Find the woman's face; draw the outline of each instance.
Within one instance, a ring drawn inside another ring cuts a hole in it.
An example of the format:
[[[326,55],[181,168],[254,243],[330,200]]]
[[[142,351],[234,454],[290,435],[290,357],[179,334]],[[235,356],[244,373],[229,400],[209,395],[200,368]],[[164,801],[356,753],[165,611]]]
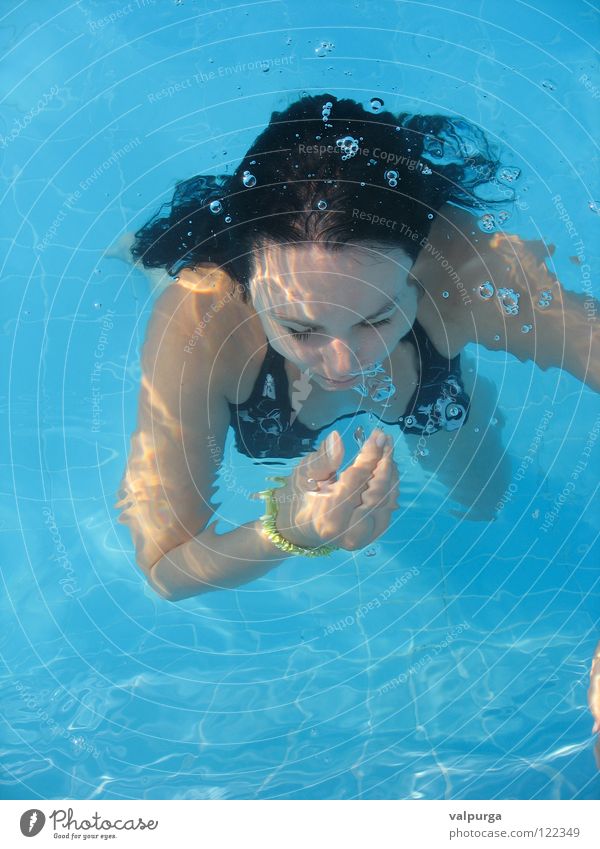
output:
[[[351,376],[385,359],[414,324],[419,294],[417,283],[408,281],[412,261],[402,249],[362,246],[344,246],[334,252],[326,246],[318,243],[305,245],[272,245],[261,252],[250,285],[252,303],[262,322],[266,334],[272,347],[302,370],[308,369],[311,377],[323,388],[333,391],[348,389],[360,382],[360,376]]]

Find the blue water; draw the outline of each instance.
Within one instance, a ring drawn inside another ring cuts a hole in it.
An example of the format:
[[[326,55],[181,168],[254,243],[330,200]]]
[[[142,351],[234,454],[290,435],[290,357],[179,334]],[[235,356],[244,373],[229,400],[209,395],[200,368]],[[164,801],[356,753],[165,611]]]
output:
[[[506,421],[503,440],[516,472],[547,409],[554,412],[534,459],[495,523],[456,522],[448,492],[414,473],[400,444],[395,455],[402,470],[402,506],[394,525],[374,548],[325,561],[289,560],[269,575],[242,588],[169,605],[152,594],[134,564],[131,541],[112,508],[135,424],[140,348],[153,299],[144,275],[102,255],[120,234],[142,224],[181,178],[232,169],[271,114],[304,91],[341,93],[366,103],[378,95],[389,109],[456,113],[482,126],[521,169],[522,206],[510,222],[516,232],[556,243],[555,269],[564,286],[582,292],[585,283],[572,240],[550,199],[561,193],[593,268],[597,269],[600,219],[588,206],[597,191],[596,155],[598,71],[592,44],[598,39],[598,18],[585,2],[329,2],[269,0],[220,10],[218,2],[60,2],[1,4],[0,39],[5,92],[0,120],[2,177],[2,412],[0,528],[2,575],[2,797],[7,798],[262,798],[588,799],[600,796],[586,696],[589,663],[600,632],[597,483],[598,398],[568,375],[472,348],[476,372],[493,380]],[[238,524],[261,513],[242,491],[262,489],[267,471],[238,456],[228,443],[226,454],[241,491],[222,488],[222,513]],[[544,519],[583,456],[587,463],[549,529]],[[314,52],[324,40],[334,45],[323,57]]]

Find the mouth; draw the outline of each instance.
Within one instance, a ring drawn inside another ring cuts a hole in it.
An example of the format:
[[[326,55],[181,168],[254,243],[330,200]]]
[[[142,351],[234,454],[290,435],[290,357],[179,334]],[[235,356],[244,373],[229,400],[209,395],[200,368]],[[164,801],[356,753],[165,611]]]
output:
[[[348,378],[344,380],[335,380],[329,379],[317,374],[316,376],[325,384],[333,388],[349,388],[354,385],[360,382],[360,376],[353,376]]]

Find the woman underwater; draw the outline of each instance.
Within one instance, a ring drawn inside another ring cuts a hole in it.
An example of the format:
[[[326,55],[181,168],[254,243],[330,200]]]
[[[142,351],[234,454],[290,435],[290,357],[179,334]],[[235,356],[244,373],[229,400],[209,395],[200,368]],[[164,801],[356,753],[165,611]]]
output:
[[[178,184],[166,216],[160,213],[137,232],[129,254],[153,274],[163,268],[175,279],[156,300],[143,349],[138,421],[117,505],[134,538],[137,562],[152,586],[165,599],[176,600],[249,582],[295,554],[318,555],[339,548],[353,552],[384,534],[398,505],[398,474],[391,437],[377,427],[343,471],[344,446],[336,429],[314,450],[320,432],[340,419],[347,425],[358,412],[368,412],[405,433],[414,460],[449,486],[469,518],[490,520],[511,474],[500,440],[502,422],[491,384],[464,367],[460,352],[468,342],[508,352],[543,369],[560,367],[598,391],[600,378],[596,322],[588,321],[585,296],[564,289],[545,265],[549,250],[541,241],[524,241],[501,230],[516,169],[502,168],[481,131],[465,122],[439,116],[368,112],[356,102],[327,94],[302,98],[271,118],[231,177],[196,177]],[[272,464],[278,458],[300,457],[293,474],[263,493],[267,516],[218,536],[208,524],[216,509],[211,500],[229,426],[234,429],[238,451]],[[503,201],[480,200],[489,186],[503,192]]]

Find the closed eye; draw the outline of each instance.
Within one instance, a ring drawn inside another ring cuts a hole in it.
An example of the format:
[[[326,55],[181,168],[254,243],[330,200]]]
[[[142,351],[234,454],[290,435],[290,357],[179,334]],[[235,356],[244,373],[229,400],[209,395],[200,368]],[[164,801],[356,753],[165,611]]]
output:
[[[288,327],[286,329],[296,341],[306,341],[313,333],[313,331],[297,331]],[[361,322],[361,326],[371,328],[378,328],[391,322],[391,318],[388,317],[377,321],[369,322]]]

